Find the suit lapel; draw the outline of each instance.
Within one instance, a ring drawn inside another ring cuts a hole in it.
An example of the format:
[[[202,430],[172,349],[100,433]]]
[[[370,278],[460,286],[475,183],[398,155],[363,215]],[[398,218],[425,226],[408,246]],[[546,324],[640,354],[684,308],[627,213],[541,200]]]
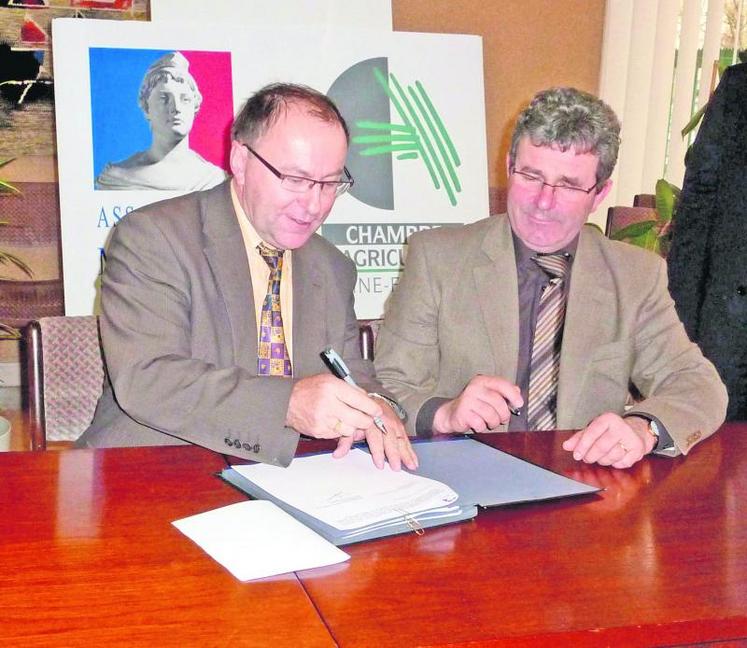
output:
[[[307,244],[293,252],[293,356],[294,376],[301,377],[318,373],[323,369],[319,355],[327,341],[326,318],[327,308],[325,282],[315,263],[316,255],[314,251],[316,241],[312,238]]]
[[[477,261],[473,270],[477,298],[487,332],[496,370],[499,374],[512,381],[516,380],[519,338],[518,285],[513,242],[508,218],[504,216],[492,216],[493,220],[483,242],[482,249],[483,256]]]
[[[585,226],[581,232],[573,267],[565,320],[559,373],[557,429],[568,429],[576,411],[586,378],[591,366],[594,348],[603,340],[605,331],[615,319],[615,300],[610,298],[611,289],[608,268],[601,250],[595,239],[595,233]]]
[[[216,288],[223,299],[231,329],[233,350],[237,364],[252,372],[256,372],[257,359],[257,330],[251,277],[243,239],[231,199],[230,180],[212,190],[203,198],[201,210],[205,240],[204,253],[215,277]]]

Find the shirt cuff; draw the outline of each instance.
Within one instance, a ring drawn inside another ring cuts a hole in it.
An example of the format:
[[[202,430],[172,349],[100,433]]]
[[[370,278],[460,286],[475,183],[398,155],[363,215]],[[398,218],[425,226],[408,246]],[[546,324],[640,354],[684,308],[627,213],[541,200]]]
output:
[[[426,401],[421,407],[418,413],[416,421],[415,430],[417,437],[428,438],[432,437],[433,433],[432,429],[434,416],[439,407],[452,399],[441,397],[433,397]]]
[[[625,414],[622,418],[626,418],[630,416],[636,416],[656,423],[659,432],[658,439],[651,452],[657,453],[670,454],[676,447],[674,441],[661,421],[657,417],[647,413],[636,411]]]

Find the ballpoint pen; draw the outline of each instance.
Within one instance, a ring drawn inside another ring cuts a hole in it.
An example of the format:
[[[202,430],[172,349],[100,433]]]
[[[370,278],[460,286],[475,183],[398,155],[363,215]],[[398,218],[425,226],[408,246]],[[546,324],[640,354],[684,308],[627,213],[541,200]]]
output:
[[[357,387],[356,383],[352,377],[350,371],[340,355],[331,347],[327,347],[319,354],[332,374],[348,383],[349,385]],[[373,418],[374,424],[383,434],[388,434],[382,418],[378,416]]]
[[[506,404],[509,411],[513,416],[521,416],[521,409],[522,408],[513,406],[508,400],[506,400]],[[479,375],[483,375],[481,374],[476,374]]]

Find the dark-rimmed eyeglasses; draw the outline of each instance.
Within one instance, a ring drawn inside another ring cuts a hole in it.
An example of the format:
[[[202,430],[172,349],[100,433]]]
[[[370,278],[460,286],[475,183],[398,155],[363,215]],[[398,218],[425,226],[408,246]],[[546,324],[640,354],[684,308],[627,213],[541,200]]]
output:
[[[578,198],[582,195],[587,195],[599,187],[597,182],[587,189],[578,186],[566,184],[552,184],[547,182],[540,176],[533,174],[516,170],[515,168],[510,168],[510,174],[516,176],[516,178],[522,185],[539,193],[546,186],[554,190],[556,196],[572,199],[573,198]]]
[[[282,187],[292,192],[299,193],[305,193],[313,189],[315,185],[319,185],[322,194],[328,196],[340,196],[349,190],[354,185],[354,180],[346,167],[343,168],[345,178],[340,180],[317,180],[301,176],[290,175],[282,173],[261,156],[248,145],[243,142],[243,146],[251,153],[274,175],[279,179]]]

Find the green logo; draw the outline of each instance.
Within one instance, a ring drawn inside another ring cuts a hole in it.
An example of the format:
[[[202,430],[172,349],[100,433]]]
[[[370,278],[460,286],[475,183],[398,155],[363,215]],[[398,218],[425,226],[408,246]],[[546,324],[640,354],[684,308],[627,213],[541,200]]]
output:
[[[376,80],[388,97],[400,118],[401,123],[394,123],[365,120],[355,121],[356,128],[372,133],[352,136],[353,143],[367,146],[358,153],[363,157],[393,154],[400,160],[420,159],[426,168],[434,187],[445,191],[452,206],[457,205],[457,194],[462,192],[457,169],[461,164],[458,153],[440,116],[422,83],[418,81],[404,89],[393,73],[389,73],[389,78],[378,68],[374,68],[373,73]]]
[[[394,74],[389,73],[389,61],[385,56],[361,60],[345,70],[330,86],[328,94],[335,101],[351,127],[352,135],[347,164],[356,181],[350,193],[361,202],[376,208],[394,210],[393,161],[420,160],[435,189],[444,192],[451,205],[456,206],[462,187],[458,173],[461,161],[456,148],[432,99],[420,81],[404,87]]]

